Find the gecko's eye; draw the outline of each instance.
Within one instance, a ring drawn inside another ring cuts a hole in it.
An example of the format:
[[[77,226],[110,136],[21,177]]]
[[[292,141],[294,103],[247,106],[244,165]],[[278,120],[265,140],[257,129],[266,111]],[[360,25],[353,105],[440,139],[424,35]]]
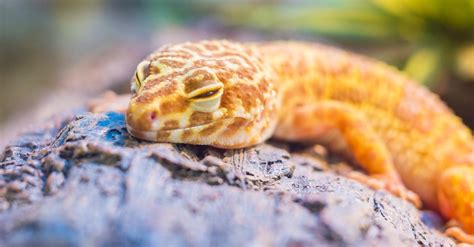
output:
[[[219,87],[214,89],[212,88],[207,88],[203,90],[196,95],[191,97],[190,99],[196,102],[196,101],[200,101],[207,100],[214,98],[214,96],[216,96],[222,91],[222,87]]]
[[[219,107],[221,100],[222,95],[224,90],[223,85],[221,82],[210,81],[200,82],[201,87],[195,89],[187,94],[187,99],[191,102],[194,109],[198,111],[205,112],[210,112],[214,111]]]
[[[145,60],[145,61],[140,62],[137,67],[134,77],[132,80],[131,91],[135,94],[141,87],[149,72],[149,69],[150,61]]]

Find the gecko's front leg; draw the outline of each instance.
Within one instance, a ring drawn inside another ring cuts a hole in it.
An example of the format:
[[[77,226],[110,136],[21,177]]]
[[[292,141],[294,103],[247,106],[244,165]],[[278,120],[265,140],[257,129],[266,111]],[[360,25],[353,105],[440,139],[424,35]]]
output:
[[[355,108],[347,103],[332,101],[323,101],[312,104],[297,107],[292,114],[288,114],[286,119],[278,126],[275,137],[293,141],[321,141],[328,132],[338,131],[341,135],[347,145],[348,150],[360,166],[370,174],[370,178],[355,172],[348,175],[348,177],[355,179],[373,188],[378,189],[382,187],[390,192],[411,202],[417,206],[421,206],[421,201],[417,195],[405,188],[395,168],[390,154],[386,146],[361,113]]]

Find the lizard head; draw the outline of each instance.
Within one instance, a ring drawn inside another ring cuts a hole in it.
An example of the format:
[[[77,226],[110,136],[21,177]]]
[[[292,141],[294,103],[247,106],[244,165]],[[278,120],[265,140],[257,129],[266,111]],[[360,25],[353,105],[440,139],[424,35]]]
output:
[[[163,47],[139,63],[131,83],[132,95],[127,112],[127,129],[135,137],[150,141],[209,145],[225,148],[236,148],[252,145],[263,141],[270,136],[276,123],[276,111],[277,97],[268,70],[264,65],[255,49],[251,47],[225,41],[204,41],[196,43],[185,43]]]

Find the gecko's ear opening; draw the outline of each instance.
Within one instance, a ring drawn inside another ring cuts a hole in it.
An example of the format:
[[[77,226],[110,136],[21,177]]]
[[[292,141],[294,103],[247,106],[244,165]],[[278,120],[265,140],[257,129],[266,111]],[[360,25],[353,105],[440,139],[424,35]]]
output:
[[[212,112],[218,109],[220,105],[222,95],[224,90],[222,82],[216,82],[197,89],[189,93],[187,96],[194,110],[202,112]]]

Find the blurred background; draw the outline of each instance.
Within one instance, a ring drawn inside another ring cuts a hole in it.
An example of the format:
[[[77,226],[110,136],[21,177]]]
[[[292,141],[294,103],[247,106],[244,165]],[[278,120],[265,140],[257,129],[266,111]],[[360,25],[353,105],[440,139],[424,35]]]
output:
[[[77,107],[107,90],[128,92],[128,82],[139,60],[152,50],[165,43],[200,39],[223,38],[245,41],[292,39],[322,42],[365,54],[385,61],[399,68],[440,95],[472,129],[474,125],[474,0],[298,0],[240,1],[224,0],[182,1],[178,0],[160,1],[143,0],[131,1],[94,0],[76,1],[44,0],[1,0],[0,5],[0,52],[1,56],[0,65],[1,84],[0,95],[0,131],[2,143],[26,126],[54,114]]]

